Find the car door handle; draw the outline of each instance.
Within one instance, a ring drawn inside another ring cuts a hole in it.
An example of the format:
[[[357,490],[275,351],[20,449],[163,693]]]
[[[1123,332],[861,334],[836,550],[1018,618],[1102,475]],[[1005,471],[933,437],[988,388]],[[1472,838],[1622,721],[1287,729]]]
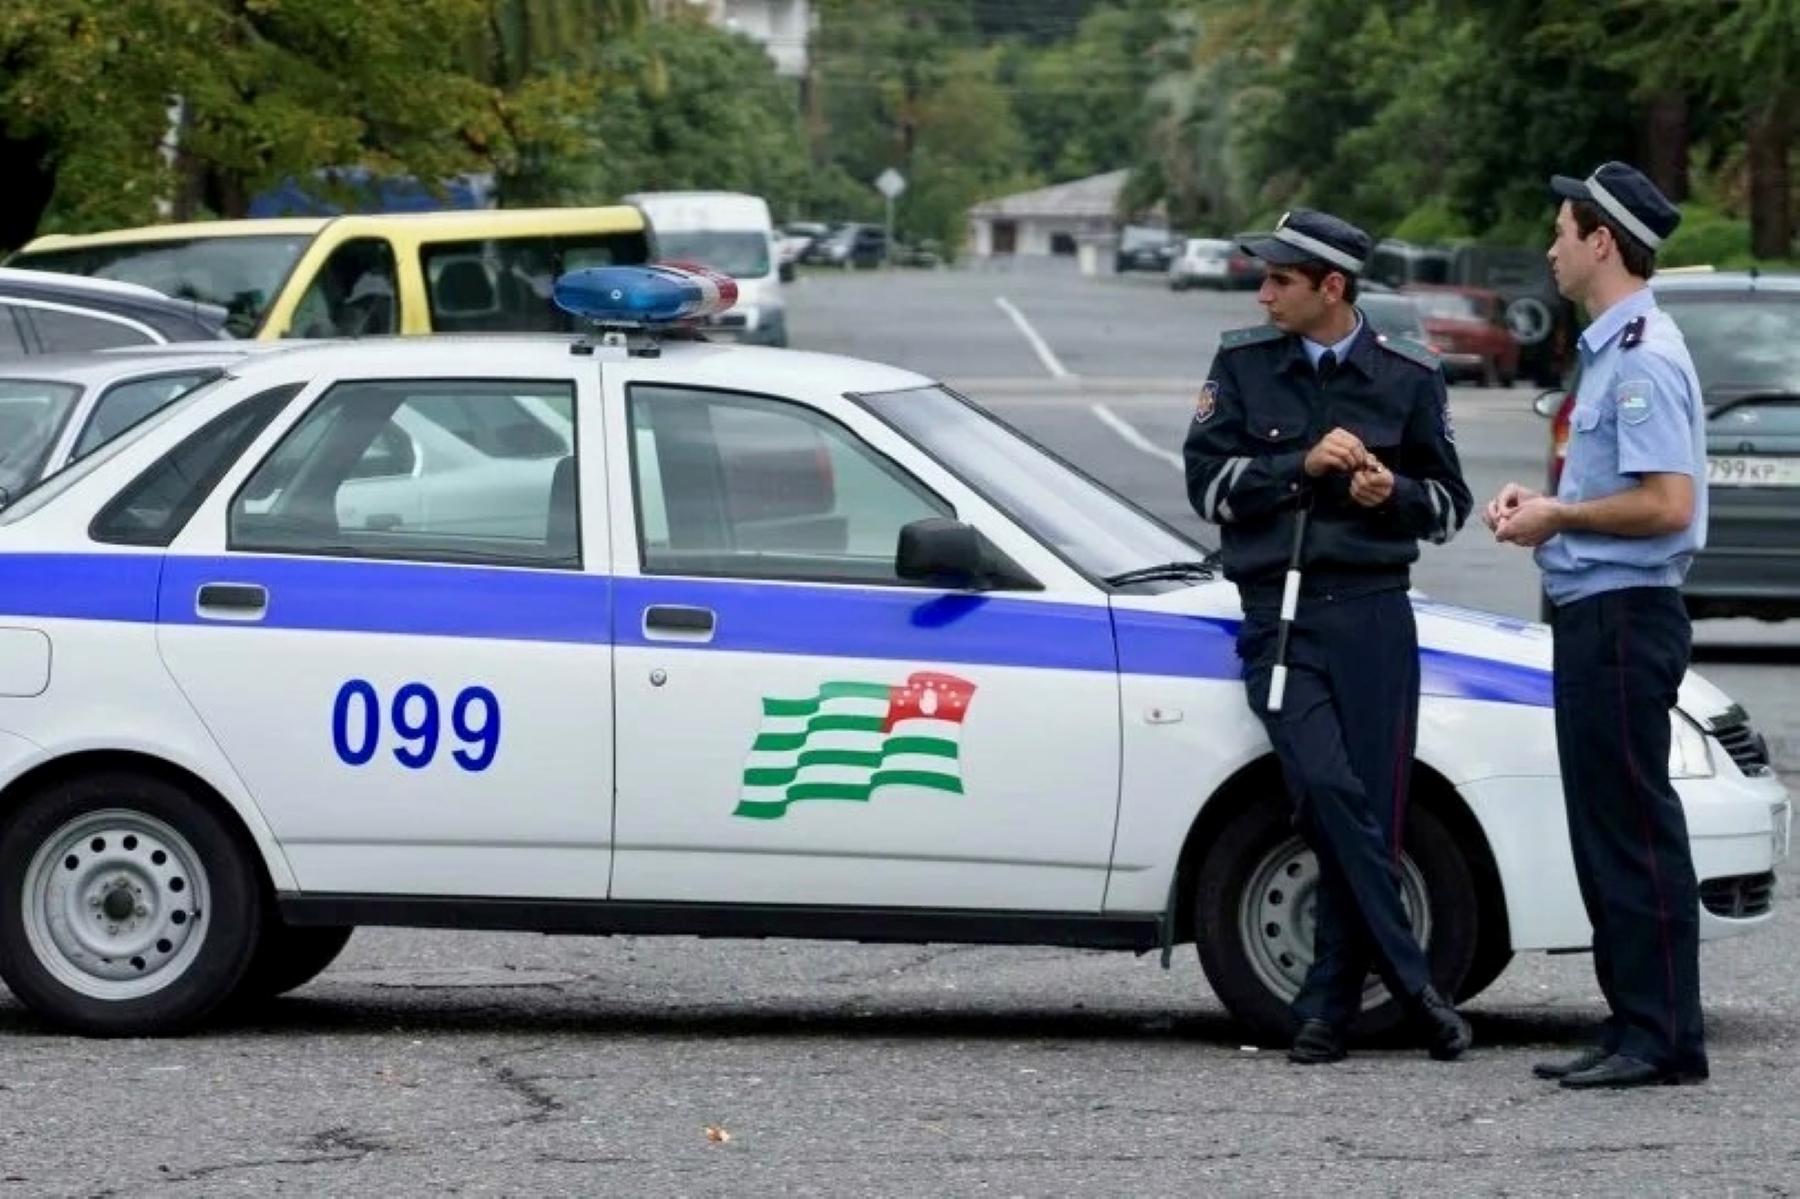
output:
[[[717,624],[716,614],[711,609],[679,605],[653,605],[646,608],[643,615],[644,634],[648,638],[663,640],[685,640],[708,641],[712,638]]]
[[[268,603],[268,592],[261,584],[209,583],[201,586],[197,594],[196,611],[199,616],[225,620],[259,620],[266,614]]]

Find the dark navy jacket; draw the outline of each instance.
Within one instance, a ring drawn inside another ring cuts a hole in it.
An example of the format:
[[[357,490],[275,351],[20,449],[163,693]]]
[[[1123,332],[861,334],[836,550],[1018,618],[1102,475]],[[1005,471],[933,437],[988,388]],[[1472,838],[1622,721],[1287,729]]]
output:
[[[1425,347],[1404,339],[1380,340],[1366,320],[1343,361],[1325,382],[1318,378],[1297,336],[1267,325],[1225,333],[1184,444],[1188,497],[1202,518],[1221,527],[1224,574],[1242,587],[1247,604],[1278,593],[1291,550],[1294,519],[1303,502],[1312,505],[1302,559],[1308,593],[1358,593],[1408,585],[1420,538],[1444,544],[1462,527],[1472,503],[1455,450],[1445,382],[1435,358]],[[1351,431],[1395,476],[1393,493],[1376,508],[1363,508],[1349,497],[1349,477],[1336,472],[1313,480],[1302,469],[1306,454],[1332,427]]]

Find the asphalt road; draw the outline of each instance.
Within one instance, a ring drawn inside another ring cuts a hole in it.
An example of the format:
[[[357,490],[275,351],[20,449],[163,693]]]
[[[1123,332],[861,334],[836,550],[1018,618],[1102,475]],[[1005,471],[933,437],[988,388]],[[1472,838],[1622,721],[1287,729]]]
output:
[[[1532,1060],[1575,1043],[1601,1010],[1586,957],[1522,957],[1472,1008],[1479,1048],[1463,1062],[1443,1066],[1407,1050],[1367,1050],[1332,1068],[1291,1068],[1275,1046],[1248,1046],[1209,993],[1190,949],[1165,973],[1149,958],[1066,951],[541,937],[364,930],[323,978],[254,1017],[185,1040],[92,1042],[50,1034],[0,992],[0,1195],[814,1195],[1059,1194],[1780,1195],[1800,1191],[1800,921],[1787,883],[1782,908],[1763,934],[1702,951],[1715,1081],[1705,1087],[1577,1097],[1528,1077]],[[1220,330],[1256,318],[1247,295],[1169,294],[1148,278],[1082,280],[1065,271],[807,276],[791,292],[797,343],[890,359],[946,378],[1169,518],[1191,526],[1173,463],[1192,396]],[[1521,391],[1455,393],[1459,443],[1478,491],[1540,472],[1542,433]],[[1521,615],[1535,610],[1530,563],[1472,533],[1428,556],[1417,577],[1427,591]],[[1703,668],[1791,739],[1794,632],[1735,626],[1701,631],[1703,645],[1740,639],[1750,660]]]

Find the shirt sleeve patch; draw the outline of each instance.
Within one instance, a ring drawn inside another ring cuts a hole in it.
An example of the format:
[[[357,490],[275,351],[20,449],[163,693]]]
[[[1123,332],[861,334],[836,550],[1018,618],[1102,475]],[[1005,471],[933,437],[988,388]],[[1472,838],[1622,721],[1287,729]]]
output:
[[[1205,382],[1196,399],[1194,419],[1196,423],[1205,423],[1214,415],[1217,409],[1219,386],[1216,380],[1209,379]]]
[[[1647,421],[1652,413],[1653,383],[1644,379],[1633,379],[1618,385],[1615,391],[1619,417],[1625,424],[1638,425]]]

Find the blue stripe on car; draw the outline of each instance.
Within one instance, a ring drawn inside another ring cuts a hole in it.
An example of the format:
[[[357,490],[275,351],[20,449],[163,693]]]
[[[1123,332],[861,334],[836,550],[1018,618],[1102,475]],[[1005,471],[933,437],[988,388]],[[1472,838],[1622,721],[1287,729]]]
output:
[[[146,554],[0,554],[0,612],[10,616],[149,623],[202,624],[237,631],[265,628],[632,646],[653,645],[642,625],[642,610],[653,604],[709,608],[718,619],[710,642],[678,642],[680,649],[945,662],[1237,680],[1236,620],[1117,610],[1114,623],[1105,607],[969,595],[922,594],[896,589],[673,578],[618,578],[545,570],[256,556],[204,557]],[[1544,670],[1436,649],[1421,652],[1422,691],[1427,695],[1550,707],[1550,675]],[[217,621],[196,612],[197,593],[207,583],[261,584],[269,592],[268,612],[258,621]]]

